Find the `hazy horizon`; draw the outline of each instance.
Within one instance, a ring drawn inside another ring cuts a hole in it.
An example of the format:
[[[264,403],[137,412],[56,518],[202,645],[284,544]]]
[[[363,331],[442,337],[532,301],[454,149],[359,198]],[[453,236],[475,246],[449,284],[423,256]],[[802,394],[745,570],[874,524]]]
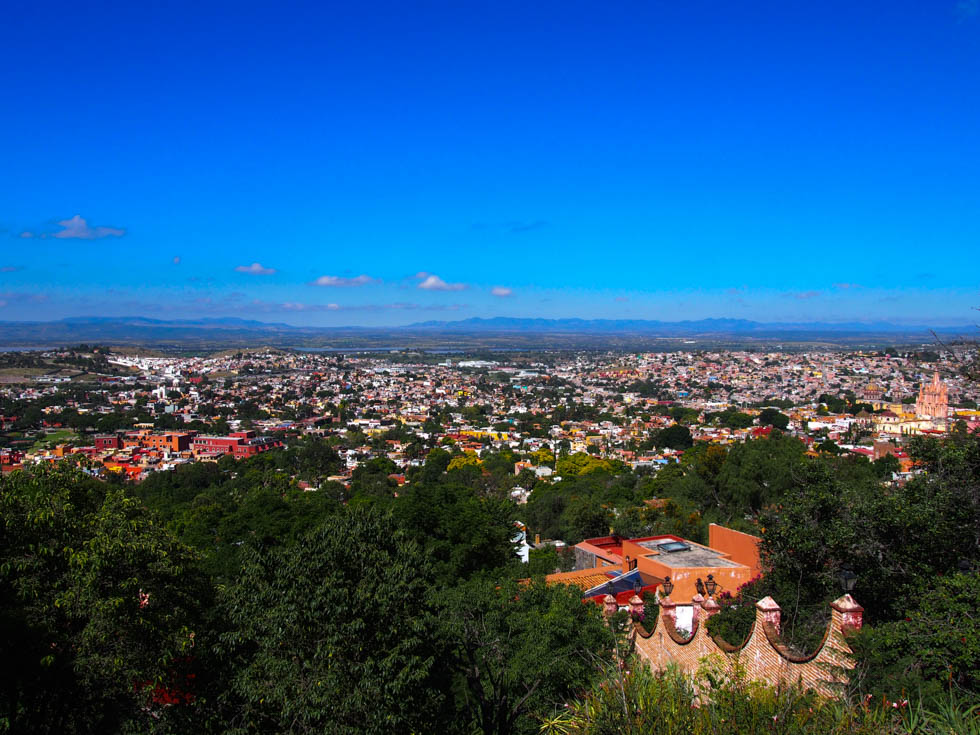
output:
[[[668,326],[686,324],[741,322],[761,327],[806,326],[844,327],[858,325],[865,327],[890,326],[896,329],[908,328],[965,329],[978,328],[976,322],[965,321],[917,319],[847,320],[800,320],[796,321],[756,320],[727,317],[706,317],[699,319],[680,319],[672,320],[571,317],[554,317],[502,316],[430,319],[409,319],[403,322],[383,325],[357,324],[313,325],[301,324],[285,319],[256,318],[227,316],[221,317],[209,316],[155,317],[138,314],[127,314],[116,317],[90,314],[45,320],[29,319],[0,320],[0,324],[115,323],[123,323],[130,320],[164,324],[227,324],[242,323],[267,326],[284,326],[300,329],[401,329],[415,327],[442,325],[452,326],[469,324],[486,325],[498,322],[540,322],[559,324],[583,322],[587,324],[618,323],[661,324]]]

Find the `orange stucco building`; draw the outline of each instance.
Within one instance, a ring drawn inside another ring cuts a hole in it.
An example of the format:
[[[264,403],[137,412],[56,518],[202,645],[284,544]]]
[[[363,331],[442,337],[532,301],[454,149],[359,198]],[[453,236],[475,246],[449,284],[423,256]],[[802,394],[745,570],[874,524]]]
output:
[[[122,444],[123,448],[142,448],[160,451],[182,452],[190,449],[192,439],[197,433],[193,431],[187,432],[178,432],[156,433],[146,430],[130,433],[125,437]]]
[[[760,574],[758,537],[711,523],[709,527],[709,545],[703,545],[672,535],[665,535],[628,539],[611,536],[588,539],[575,546],[578,568],[626,572],[636,569],[648,579],[662,579],[669,577],[674,586],[671,597],[679,602],[693,599],[697,593],[696,584],[698,578],[705,582],[710,574],[718,585],[717,593],[728,592],[735,594],[737,588]]]

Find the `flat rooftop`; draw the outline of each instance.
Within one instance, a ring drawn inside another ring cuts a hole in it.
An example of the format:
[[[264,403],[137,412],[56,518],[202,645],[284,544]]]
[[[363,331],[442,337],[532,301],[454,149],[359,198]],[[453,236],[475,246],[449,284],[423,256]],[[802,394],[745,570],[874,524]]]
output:
[[[717,568],[742,566],[722,557],[721,552],[689,543],[684,543],[688,548],[684,550],[670,551],[661,550],[659,547],[663,544],[671,543],[671,539],[656,539],[638,542],[639,546],[654,552],[657,562],[673,568],[680,568],[713,567]]]

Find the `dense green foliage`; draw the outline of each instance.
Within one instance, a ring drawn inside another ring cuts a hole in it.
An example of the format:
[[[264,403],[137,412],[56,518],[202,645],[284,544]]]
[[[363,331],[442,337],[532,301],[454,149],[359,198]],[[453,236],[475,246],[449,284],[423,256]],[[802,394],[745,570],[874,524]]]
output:
[[[911,453],[927,471],[904,484],[883,484],[873,464],[852,459],[823,457],[805,462],[793,473],[793,491],[757,514],[765,576],[739,590],[718,597],[724,611],[709,622],[709,631],[736,643],[750,631],[754,601],[769,594],[783,605],[783,637],[799,651],[810,651],[819,643],[829,618],[828,603],[840,594],[839,573],[846,567],[859,575],[855,595],[865,608],[866,628],[856,640],[864,690],[894,697],[916,690],[933,699],[952,685],[958,692],[976,695],[980,690],[974,672],[980,669],[976,622],[978,580],[975,572],[961,573],[961,564],[976,569],[980,556],[980,436],[954,435],[945,440],[917,439],[910,444]]]
[[[230,580],[238,569],[240,551],[245,541],[258,541],[265,545],[290,544],[337,510],[344,495],[343,486],[323,482],[320,492],[310,493],[298,489],[297,480],[305,477],[319,483],[339,467],[339,457],[325,442],[309,442],[287,450],[263,453],[242,462],[227,458],[218,463],[194,463],[182,466],[173,472],[155,473],[133,489],[134,494],[159,515],[183,541],[202,553],[206,570],[223,581]]]
[[[0,656],[4,660],[0,698],[0,731],[77,733],[114,732],[133,725],[139,729],[163,726],[190,716],[191,699],[185,698],[187,676],[195,674],[190,655],[204,626],[204,616],[211,599],[211,585],[197,567],[194,553],[153,520],[137,500],[63,466],[4,477],[0,499],[1,534],[0,539]],[[166,707],[158,687],[167,688],[185,707]]]
[[[586,453],[531,456],[537,464],[556,462],[560,481],[514,475],[515,452],[485,450],[477,460],[454,449],[414,448],[424,462],[408,471],[405,485],[385,457],[360,463],[348,487],[327,480],[341,468],[331,442],[312,438],[247,460],[185,465],[134,486],[107,486],[66,465],[12,473],[0,479],[0,651],[6,663],[0,684],[0,732],[533,732],[574,696],[591,691],[553,724],[574,732],[647,731],[683,711],[673,732],[707,732],[722,719],[758,725],[777,715],[790,732],[892,732],[897,725],[855,704],[831,710],[801,694],[718,682],[728,699],[691,710],[689,694],[668,676],[634,675],[638,719],[631,726],[610,709],[603,720],[576,720],[586,706],[597,710],[622,676],[606,668],[613,640],[594,607],[581,604],[578,591],[514,581],[568,567],[569,559],[550,547],[534,552],[528,568],[515,561],[515,520],[527,524],[529,533],[574,542],[613,531],[629,537],[669,533],[704,542],[709,521],[720,522],[761,535],[764,576],[737,590],[722,590],[710,630],[737,644],[749,630],[756,600],[770,594],[783,606],[783,633],[792,647],[808,651],[821,638],[844,566],[858,573],[855,596],[866,609],[866,629],[853,639],[859,666],[850,697],[918,698],[932,709],[978,695],[980,664],[977,575],[980,558],[980,437],[959,430],[942,440],[914,440],[908,449],[925,472],[902,484],[891,481],[893,467],[851,455],[807,454],[803,443],[774,429],[769,436],[726,448],[698,442],[654,474]],[[509,492],[518,482],[533,490],[526,506],[514,505]]]
[[[296,545],[264,552],[250,549],[243,556],[241,572],[222,602],[229,629],[222,637],[222,648],[233,665],[225,697],[230,713],[229,732],[387,733],[432,730],[441,699],[436,676],[442,642],[434,632],[436,619],[427,600],[434,575],[421,547],[404,536],[387,514],[361,507],[328,519]]]
[[[439,482],[414,484],[406,487],[394,508],[397,517],[408,534],[415,540],[426,557],[432,562],[437,579],[449,586],[457,580],[467,578],[484,569],[504,568],[515,559],[513,539],[517,533],[513,525],[514,511],[512,504],[498,497],[480,497],[458,479],[454,472]]]
[[[626,657],[619,666],[608,668],[601,681],[563,710],[543,719],[541,730],[545,735],[606,735],[664,733],[675,735],[714,735],[721,732],[736,735],[757,735],[762,732],[780,735],[973,735],[980,733],[980,708],[955,697],[927,710],[915,701],[866,698],[855,704],[822,699],[793,687],[774,688],[763,683],[747,681],[743,675],[721,676],[715,661],[708,659],[693,679],[672,668],[655,673],[634,658]]]
[[[602,620],[597,607],[583,604],[578,590],[562,586],[548,587],[538,582],[522,585],[511,582],[495,588],[474,580],[458,587],[445,598],[443,618],[449,633],[446,638],[455,643],[453,661],[461,682],[466,712],[477,732],[497,734],[520,732],[532,733],[537,729],[528,714],[545,712],[557,702],[567,698],[596,674],[594,662],[611,656],[613,634]]]
[[[607,648],[608,631],[596,611],[565,588],[515,587],[513,580],[528,574],[515,558],[515,507],[505,494],[513,477],[513,457],[485,454],[483,462],[449,469],[450,453],[435,451],[408,486],[397,488],[387,459],[362,464],[347,491],[324,480],[336,467],[336,453],[323,441],[262,454],[249,460],[186,465],[136,486],[113,486],[91,479],[70,464],[13,473],[0,479],[3,534],[0,538],[0,621],[5,665],[0,694],[0,732],[470,732],[481,728],[501,733],[534,731],[539,713],[591,682],[597,672],[585,665],[555,666],[556,657],[584,659],[590,650]],[[316,492],[299,489],[301,476],[321,484]]]
[[[910,608],[905,611],[906,617],[865,628],[851,641],[858,654],[860,683],[863,690],[886,695],[902,691],[917,693],[931,701],[941,699],[947,689],[972,693],[980,692],[980,620],[977,615],[980,605],[980,585],[975,574],[958,573],[940,578],[914,598]]]
[[[565,546],[559,549],[550,544],[529,550],[529,559],[527,573],[529,577],[537,577],[558,572],[572,571],[575,565],[574,548]]]

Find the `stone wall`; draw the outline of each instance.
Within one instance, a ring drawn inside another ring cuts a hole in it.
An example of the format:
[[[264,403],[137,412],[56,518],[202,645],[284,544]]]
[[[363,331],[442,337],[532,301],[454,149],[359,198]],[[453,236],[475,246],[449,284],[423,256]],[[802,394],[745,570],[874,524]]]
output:
[[[720,610],[714,599],[695,597],[693,603],[696,614],[693,633],[686,637],[676,629],[675,603],[668,597],[660,600],[661,609],[655,629],[649,635],[637,624],[633,629],[636,651],[655,668],[663,668],[673,662],[686,671],[695,672],[703,658],[714,655],[731,667],[737,662],[749,678],[767,681],[771,684],[785,683],[798,684],[826,696],[835,696],[848,681],[848,671],[854,667],[852,652],[845,639],[845,631],[860,629],[864,610],[850,595],[845,595],[831,604],[832,618],[823,640],[814,653],[804,656],[794,654],[780,639],[780,608],[770,596],[756,602],[756,617],[751,634],[739,646],[713,638],[707,632],[707,619]],[[642,610],[643,601],[636,596],[629,602],[634,613]],[[615,606],[614,602],[605,611],[611,612]]]
[[[574,546],[575,562],[575,570],[591,569],[596,567],[596,557],[594,553],[581,549],[577,546]]]

